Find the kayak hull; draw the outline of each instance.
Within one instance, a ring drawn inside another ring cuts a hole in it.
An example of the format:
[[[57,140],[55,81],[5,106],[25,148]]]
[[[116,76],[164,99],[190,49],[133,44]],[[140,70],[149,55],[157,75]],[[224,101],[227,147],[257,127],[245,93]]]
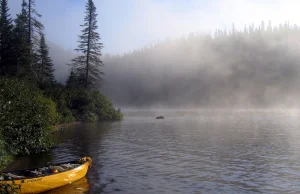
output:
[[[19,194],[39,193],[54,189],[71,183],[81,179],[82,178],[87,174],[88,169],[91,164],[90,160],[86,162],[75,168],[67,171],[53,174],[39,177],[24,179],[14,180],[4,181],[0,181],[0,184],[7,184],[13,187],[16,191]]]

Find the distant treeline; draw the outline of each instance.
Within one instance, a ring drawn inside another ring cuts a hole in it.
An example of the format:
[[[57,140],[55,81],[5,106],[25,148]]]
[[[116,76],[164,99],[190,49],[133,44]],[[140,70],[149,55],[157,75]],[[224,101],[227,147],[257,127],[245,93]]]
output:
[[[42,16],[35,9],[35,0],[23,0],[21,12],[17,15],[14,21],[9,14],[8,0],[0,0],[0,171],[13,155],[25,155],[47,151],[52,146],[51,135],[55,125],[77,121],[84,122],[94,122],[106,120],[121,120],[123,115],[120,110],[115,110],[111,101],[98,91],[102,73],[102,61],[100,60],[102,44],[99,41],[101,36],[97,33],[96,8],[92,0],[88,0],[86,4],[86,15],[78,49],[74,49],[80,53],[71,62],[72,70],[65,85],[58,83],[55,78],[53,64],[46,41],[43,24],[37,20]]]
[[[197,107],[267,107],[278,106],[289,107],[298,105],[300,97],[300,26],[291,25],[287,22],[274,27],[269,21],[266,25],[263,21],[259,26],[250,25],[241,30],[236,30],[233,24],[232,29],[216,30],[214,34],[194,34],[173,40],[167,40],[121,56],[107,56],[104,60],[107,72],[103,92],[119,105],[126,106],[150,106]]]

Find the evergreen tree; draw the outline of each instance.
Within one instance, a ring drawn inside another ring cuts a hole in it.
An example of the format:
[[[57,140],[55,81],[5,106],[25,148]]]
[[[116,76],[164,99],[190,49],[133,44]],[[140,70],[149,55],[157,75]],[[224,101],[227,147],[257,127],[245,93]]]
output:
[[[47,44],[46,45],[45,35],[41,33],[41,37],[38,51],[37,52],[37,58],[36,69],[38,81],[42,84],[49,85],[53,84],[55,80],[54,76],[53,72],[54,74],[53,64],[51,59],[49,56],[49,48]]]
[[[74,50],[83,54],[77,57],[72,60],[72,65],[76,70],[77,75],[79,75],[79,78],[84,78],[83,88],[87,89],[92,88],[96,88],[101,81],[101,77],[104,73],[100,71],[100,67],[103,66],[103,62],[100,59],[101,54],[101,50],[104,45],[98,41],[100,41],[100,34],[96,31],[98,27],[96,18],[97,16],[96,12],[96,8],[92,0],[88,0],[86,4],[86,15],[84,19],[85,23],[81,26],[83,27],[82,34],[78,37],[80,38],[79,43],[79,48]]]
[[[78,82],[79,79],[73,69],[72,69],[66,82],[66,86],[69,88],[76,88],[74,87],[78,86],[79,83]]]
[[[0,75],[14,75],[16,71],[16,70],[13,66],[13,54],[12,56],[13,51],[12,38],[13,38],[12,34],[13,26],[12,22],[14,21],[10,18],[8,4],[7,0],[1,0],[0,9]]]
[[[30,48],[29,53],[30,65],[33,71],[36,78],[37,78],[38,74],[35,67],[37,66],[38,56],[38,52],[40,40],[40,34],[42,34],[44,29],[44,27],[42,23],[38,21],[38,17],[39,19],[41,16],[35,9],[35,0],[28,0],[28,4],[26,4],[27,14],[28,12],[27,23],[28,28],[27,41],[29,42],[27,42]]]
[[[28,42],[31,46],[32,47],[36,47],[34,46],[38,45],[39,39],[39,34],[41,34],[43,32],[44,28],[43,24],[40,22],[39,22],[37,18],[40,18],[41,16],[35,9],[35,0],[28,0],[28,4],[26,4],[27,8],[28,16],[27,20],[28,30]]]
[[[28,27],[27,23],[28,19],[28,14],[26,9],[27,5],[26,1],[24,0],[23,0],[22,5],[22,9],[20,14],[17,14],[17,18],[15,20],[15,27],[13,31],[14,39],[13,38],[14,48],[14,63],[16,67],[16,72],[18,76],[27,76],[27,77],[32,75],[32,71],[31,70],[29,54],[30,54],[30,46],[28,43]]]

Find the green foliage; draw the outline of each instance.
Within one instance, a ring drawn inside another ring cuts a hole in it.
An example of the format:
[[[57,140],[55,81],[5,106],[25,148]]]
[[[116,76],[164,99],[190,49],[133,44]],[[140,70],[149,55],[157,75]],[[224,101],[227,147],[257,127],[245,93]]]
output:
[[[95,113],[91,112],[86,112],[84,115],[83,121],[84,119],[85,122],[89,122],[89,123],[93,122],[97,122],[98,121],[98,117]]]
[[[114,120],[122,120],[123,119],[123,115],[120,108],[119,110],[118,108],[118,110],[114,112],[113,119]]]
[[[98,121],[105,120],[121,120],[123,116],[122,115],[120,112],[120,110],[116,111],[113,106],[112,102],[105,96],[98,91],[89,91],[88,93],[87,91],[88,106],[85,107],[85,112],[88,113],[92,112],[93,113],[96,115],[97,115]]]
[[[69,107],[69,103],[67,101],[68,98],[67,97],[68,94],[66,89],[63,85],[57,84],[55,84],[51,86],[53,87],[48,87],[43,89],[44,95],[54,101],[57,105],[58,123],[61,124],[66,123],[70,123],[75,121],[75,117],[74,117],[72,112]]]
[[[76,74],[74,70],[71,70],[71,71],[68,78],[66,82],[66,87],[69,88],[76,88],[80,83],[79,79]]]
[[[3,138],[1,134],[0,135],[0,157],[1,155],[0,160],[0,172],[2,168],[3,169],[8,162],[12,159],[10,155],[6,152],[4,139]],[[0,131],[1,133],[1,129]]]
[[[58,113],[58,120],[60,124],[66,123],[70,123],[75,122],[75,117],[73,115],[72,111],[68,108],[67,107],[65,104],[60,104],[59,108],[57,109]]]
[[[76,120],[80,121],[84,120],[84,116],[85,108],[88,104],[88,102],[85,89],[79,88],[73,88],[71,89],[67,89],[65,92],[65,100],[68,107],[72,112]]]
[[[0,86],[1,90],[0,95],[0,128],[2,128],[2,132],[6,145],[7,150],[14,155],[36,153],[42,152],[48,150],[51,145],[50,136],[49,136],[52,126],[56,123],[58,116],[56,110],[56,105],[52,100],[45,98],[39,90],[27,82],[14,79],[8,79],[0,78]]]
[[[123,116],[120,110],[115,110],[111,101],[105,96],[98,91],[90,91],[83,89],[69,89],[68,92],[68,97],[67,101],[70,102],[70,108],[73,112],[77,119],[86,122],[91,122],[107,120],[120,120],[124,117]]]
[[[21,13],[17,14],[17,18],[15,20],[15,26],[13,31],[13,35],[14,51],[15,51],[14,56],[14,62],[16,69],[16,75],[19,76],[32,76],[32,74],[29,55],[30,55],[30,46],[28,43],[28,27],[27,23],[28,17],[27,19],[28,14],[26,10],[27,3],[23,0]]]
[[[47,44],[46,43],[45,37],[44,34],[41,34],[41,37],[39,47],[37,54],[36,68],[37,76],[38,80],[40,84],[48,86],[53,84],[55,80],[54,74],[54,70],[52,61],[50,57],[49,56],[49,49]]]
[[[51,63],[51,59],[47,55],[47,46],[45,43],[43,32],[44,28],[43,24],[36,19],[42,16],[35,11],[35,1],[31,0],[27,1],[23,0],[22,5],[21,13],[17,14],[17,18],[15,20],[15,24],[12,35],[13,35],[12,44],[13,42],[13,57],[14,55],[13,65],[16,71],[15,75],[28,79],[28,80],[39,81],[43,78],[42,82],[49,82],[53,81],[53,76],[51,73],[52,69],[48,68],[49,70],[45,71],[49,65],[45,65]],[[42,75],[47,75],[45,79]]]
[[[114,108],[111,101],[105,96],[98,91],[92,91],[88,93],[88,96],[89,104],[86,108],[87,111],[95,112],[94,113],[98,116],[98,120],[115,120],[115,115],[117,111]]]
[[[38,46],[34,40],[38,39],[40,34],[42,34],[44,29],[44,25],[40,22],[38,20],[41,16],[42,15],[38,13],[35,8],[36,4],[35,5],[35,0],[28,0],[28,2],[29,3],[25,4],[25,8],[28,14],[27,27],[28,25],[28,42],[33,50],[31,51],[34,51],[34,48],[38,47]]]
[[[90,91],[82,88],[68,87],[61,86],[63,85],[56,84],[55,86],[48,88],[44,90],[44,94],[51,99],[57,103],[57,110],[59,117],[59,124],[74,122],[75,120],[79,121],[88,122],[93,122],[105,120],[122,120],[123,116],[120,110],[115,110],[111,101],[105,96],[98,91]]]
[[[13,46],[12,41],[13,37],[12,35],[13,25],[13,21],[10,17],[9,11],[8,4],[7,0],[1,0],[0,9],[0,32],[1,30],[0,37],[0,75],[15,75],[15,67],[13,67]]]
[[[67,87],[56,83],[54,75],[53,63],[49,55],[49,51],[44,34],[44,25],[37,20],[40,16],[35,9],[35,0],[23,0],[21,12],[14,21],[10,18],[8,4],[8,0],[0,0],[0,170],[5,166],[14,155],[25,155],[47,151],[52,144],[50,134],[53,127],[57,124],[71,123],[75,121],[94,122],[104,120],[119,120],[123,118],[120,110],[116,111],[109,100],[99,92],[85,90],[90,86],[95,85],[101,80],[100,75],[104,74],[98,69],[103,65],[100,59],[102,45],[99,41],[101,36],[96,32],[97,26],[96,15],[96,8],[92,0],[87,1],[85,22],[78,51],[82,52],[82,56],[73,60],[76,64],[73,69],[67,82]],[[0,185],[0,193],[7,192],[7,185]]]
[[[86,4],[86,9],[84,21],[85,23],[80,27],[84,27],[81,32],[82,33],[79,37],[80,39],[78,48],[74,50],[81,53],[81,55],[73,59],[71,64],[74,70],[74,72],[80,81],[78,81],[78,86],[84,87],[86,89],[90,89],[99,87],[100,82],[102,81],[101,77],[104,73],[100,69],[103,64],[101,60],[100,61],[101,51],[103,45],[100,41],[100,36],[97,30],[98,26],[97,25],[97,17],[96,8],[94,4],[93,0],[88,0]]]

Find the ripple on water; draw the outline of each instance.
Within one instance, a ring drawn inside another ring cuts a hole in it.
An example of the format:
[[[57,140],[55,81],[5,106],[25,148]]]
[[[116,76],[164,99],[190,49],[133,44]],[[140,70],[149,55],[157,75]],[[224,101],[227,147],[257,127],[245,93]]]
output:
[[[90,193],[300,193],[300,120],[287,114],[274,112],[226,112],[202,111],[194,114],[180,113],[182,115],[188,114],[188,116],[181,116],[175,113],[167,112],[164,120],[153,120],[155,114],[142,112],[133,113],[125,118],[123,122],[94,124],[84,124],[73,127],[62,134],[57,134],[57,138],[63,141],[48,155],[47,161],[62,162],[75,159],[87,155],[93,157],[94,161],[92,169],[88,173],[87,180],[90,187]],[[23,160],[37,160],[32,157]]]

